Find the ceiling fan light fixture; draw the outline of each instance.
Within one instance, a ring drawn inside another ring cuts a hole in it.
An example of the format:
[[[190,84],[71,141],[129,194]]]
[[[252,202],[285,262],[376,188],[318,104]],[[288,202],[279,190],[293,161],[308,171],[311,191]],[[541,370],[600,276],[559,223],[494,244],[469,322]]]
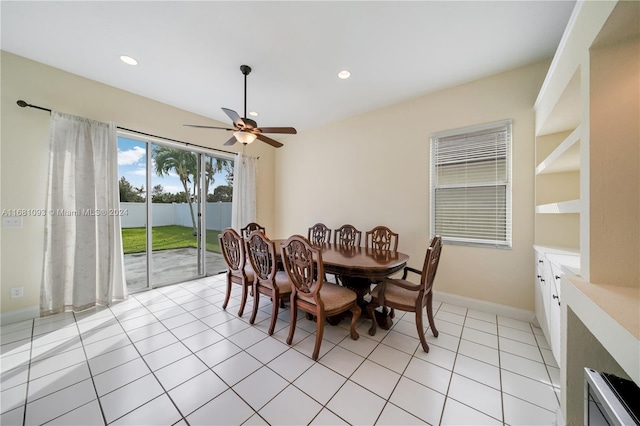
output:
[[[343,70],[338,73],[338,77],[341,79],[348,79],[351,75],[351,73],[347,70]]]
[[[242,131],[238,131],[233,133],[233,134],[238,141],[246,145],[246,144],[250,144],[255,141],[256,137],[256,135],[252,133]]]

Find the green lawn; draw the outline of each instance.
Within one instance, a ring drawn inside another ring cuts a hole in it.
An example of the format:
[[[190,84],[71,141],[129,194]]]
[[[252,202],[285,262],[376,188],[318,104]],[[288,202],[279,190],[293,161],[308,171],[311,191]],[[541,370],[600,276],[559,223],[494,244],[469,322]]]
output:
[[[154,251],[179,248],[191,247],[196,248],[196,238],[193,234],[193,228],[172,225],[168,226],[154,227],[152,230],[152,242]],[[122,234],[124,254],[138,253],[146,251],[146,228],[122,228]],[[218,238],[220,231],[206,230],[206,250],[220,253],[219,242]]]

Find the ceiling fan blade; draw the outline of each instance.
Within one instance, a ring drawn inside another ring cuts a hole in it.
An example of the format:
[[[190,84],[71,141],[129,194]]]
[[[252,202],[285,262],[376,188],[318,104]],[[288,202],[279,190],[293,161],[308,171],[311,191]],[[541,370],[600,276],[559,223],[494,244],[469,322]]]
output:
[[[295,128],[291,127],[260,127],[258,130],[263,133],[270,133],[289,134],[297,134],[297,132]]]
[[[234,145],[237,141],[238,140],[234,137],[236,136],[232,136],[229,140],[224,143],[225,147],[226,146]]]
[[[188,127],[198,128],[211,129],[217,129],[231,131],[235,131],[235,129],[221,127],[209,126],[199,125],[183,124],[183,126]]]
[[[276,148],[282,147],[284,145],[283,144],[262,134],[258,133],[254,133],[258,139]]]
[[[230,109],[225,108],[221,108],[231,119],[236,127],[245,127],[245,123],[241,117],[234,111]]]

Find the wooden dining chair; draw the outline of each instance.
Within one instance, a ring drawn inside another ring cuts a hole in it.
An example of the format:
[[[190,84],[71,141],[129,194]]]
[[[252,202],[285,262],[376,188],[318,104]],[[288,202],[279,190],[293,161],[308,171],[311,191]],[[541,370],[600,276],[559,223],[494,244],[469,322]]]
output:
[[[332,230],[322,223],[317,223],[308,229],[308,234],[307,238],[313,245],[324,244],[326,243],[329,244],[331,243],[331,238]]]
[[[289,298],[291,293],[291,283],[286,272],[277,270],[277,254],[274,242],[270,240],[260,231],[253,231],[246,241],[247,252],[247,256],[254,272],[253,291],[254,302],[252,314],[249,323],[254,324],[259,306],[260,293],[270,297],[272,301],[272,314],[268,334],[272,335],[275,327],[281,302]]]
[[[346,224],[335,230],[335,234],[334,239],[335,243],[344,246],[351,246],[360,247],[362,232],[356,229],[353,225]]]
[[[355,329],[361,310],[357,303],[356,293],[351,290],[329,282],[324,282],[324,271],[321,249],[312,245],[307,239],[300,235],[293,235],[281,245],[283,263],[287,274],[292,284],[292,290],[290,298],[291,319],[287,344],[291,344],[293,339],[297,322],[297,313],[298,309],[316,316],[316,338],[312,359],[317,360],[321,345],[326,318],[350,310],[352,314],[350,330],[350,335],[353,340],[357,340],[359,336]]]
[[[436,338],[439,334],[434,323],[432,302],[433,298],[432,289],[439,262],[442,246],[441,236],[435,236],[432,240],[425,257],[422,271],[409,267],[405,267],[402,279],[384,279],[372,291],[372,299],[367,307],[367,311],[371,318],[374,318],[374,309],[379,306],[386,306],[395,309],[415,313],[415,321],[420,341],[425,352],[429,352],[429,348],[425,338],[425,331],[423,327],[423,317],[422,312],[425,307],[431,331]],[[406,280],[409,271],[420,275],[420,284],[415,284]],[[372,336],[376,334],[376,321],[374,320],[369,331]]]
[[[365,233],[365,246],[370,249],[376,251],[380,250],[397,251],[399,235],[395,233],[385,226],[377,226]]]
[[[226,278],[227,284],[225,300],[222,307],[226,310],[230,298],[232,283],[240,285],[242,289],[242,297],[240,307],[237,315],[242,317],[247,298],[248,288],[252,286],[254,279],[254,272],[250,264],[247,263],[244,240],[233,228],[226,228],[219,235],[220,248],[227,266]]]
[[[253,222],[252,222],[248,224],[243,228],[241,228],[241,234],[244,239],[248,238],[253,231],[257,230],[261,231],[266,234],[266,232],[265,227],[262,226],[257,223]]]

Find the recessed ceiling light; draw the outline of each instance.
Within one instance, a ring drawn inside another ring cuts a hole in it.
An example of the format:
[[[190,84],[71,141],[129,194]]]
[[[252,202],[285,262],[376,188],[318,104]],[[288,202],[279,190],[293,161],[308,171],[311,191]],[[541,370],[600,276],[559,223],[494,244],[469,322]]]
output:
[[[138,64],[137,60],[129,56],[125,55],[121,55],[120,58],[124,63],[131,65],[136,65]]]
[[[250,111],[249,114],[250,116],[257,117],[259,115],[258,112],[252,111]]]
[[[351,73],[347,70],[343,70],[338,73],[338,77],[341,79],[348,79],[351,75]]]

